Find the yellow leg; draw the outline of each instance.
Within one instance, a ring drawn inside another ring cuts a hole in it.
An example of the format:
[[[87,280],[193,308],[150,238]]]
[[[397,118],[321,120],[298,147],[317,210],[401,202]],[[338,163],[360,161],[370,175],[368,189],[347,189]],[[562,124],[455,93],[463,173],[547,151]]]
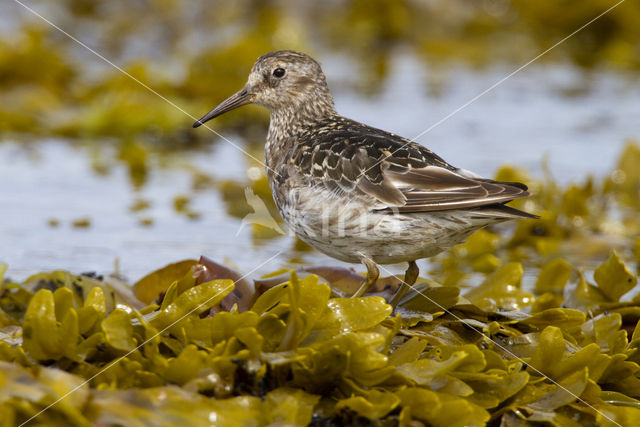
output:
[[[379,276],[379,271],[375,263],[370,259],[364,256],[361,260],[363,264],[367,267],[367,275],[365,280],[360,287],[352,297],[360,297],[366,293],[376,282]]]
[[[415,261],[410,261],[409,264],[407,271],[406,269],[404,280],[400,287],[389,303],[394,309],[400,301],[406,294],[409,289],[416,281],[418,277],[419,273],[419,269]]]

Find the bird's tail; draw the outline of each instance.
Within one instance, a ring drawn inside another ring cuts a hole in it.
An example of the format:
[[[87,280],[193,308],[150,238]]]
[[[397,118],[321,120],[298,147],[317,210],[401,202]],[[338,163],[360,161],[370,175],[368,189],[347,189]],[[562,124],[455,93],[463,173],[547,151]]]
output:
[[[483,216],[488,216],[501,218],[508,219],[521,219],[525,218],[530,219],[538,219],[539,216],[525,212],[503,204],[497,204],[493,205],[484,206],[473,209],[474,213],[479,214]]]

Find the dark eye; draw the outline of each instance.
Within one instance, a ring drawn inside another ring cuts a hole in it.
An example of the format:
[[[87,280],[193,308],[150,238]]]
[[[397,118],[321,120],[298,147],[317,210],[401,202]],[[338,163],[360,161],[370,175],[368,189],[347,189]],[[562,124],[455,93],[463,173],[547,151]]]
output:
[[[277,68],[273,71],[272,75],[278,78],[279,78],[283,77],[285,74],[285,70],[281,68]]]

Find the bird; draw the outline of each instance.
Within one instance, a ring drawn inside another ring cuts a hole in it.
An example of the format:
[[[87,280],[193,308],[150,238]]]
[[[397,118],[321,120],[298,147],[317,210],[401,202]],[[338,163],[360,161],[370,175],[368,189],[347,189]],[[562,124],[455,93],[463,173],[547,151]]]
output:
[[[353,297],[363,296],[379,277],[378,265],[408,263],[403,282],[389,302],[395,308],[418,278],[417,260],[430,257],[461,243],[473,232],[488,225],[504,221],[537,216],[505,205],[510,201],[529,196],[525,183],[492,180],[452,165],[426,147],[411,140],[339,115],[320,64],[308,54],[291,50],[279,50],[260,55],[251,69],[245,85],[194,123],[193,128],[248,103],[263,106],[271,112],[265,147],[266,174],[277,208],[285,223],[299,238],[326,255],[345,262],[366,265],[367,275]]]

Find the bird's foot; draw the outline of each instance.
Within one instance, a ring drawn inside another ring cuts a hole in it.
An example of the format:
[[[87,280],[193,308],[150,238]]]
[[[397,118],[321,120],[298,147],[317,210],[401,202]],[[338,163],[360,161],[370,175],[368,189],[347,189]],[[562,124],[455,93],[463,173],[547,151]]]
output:
[[[395,309],[401,300],[406,294],[410,287],[412,287],[415,283],[418,277],[419,273],[419,269],[415,261],[410,261],[408,268],[405,273],[404,281],[402,283],[400,287],[390,301],[389,304]]]
[[[363,264],[367,267],[367,275],[365,280],[358,290],[354,294],[352,297],[360,297],[364,295],[376,282],[379,276],[379,271],[375,263],[370,259],[364,256],[361,260]]]

